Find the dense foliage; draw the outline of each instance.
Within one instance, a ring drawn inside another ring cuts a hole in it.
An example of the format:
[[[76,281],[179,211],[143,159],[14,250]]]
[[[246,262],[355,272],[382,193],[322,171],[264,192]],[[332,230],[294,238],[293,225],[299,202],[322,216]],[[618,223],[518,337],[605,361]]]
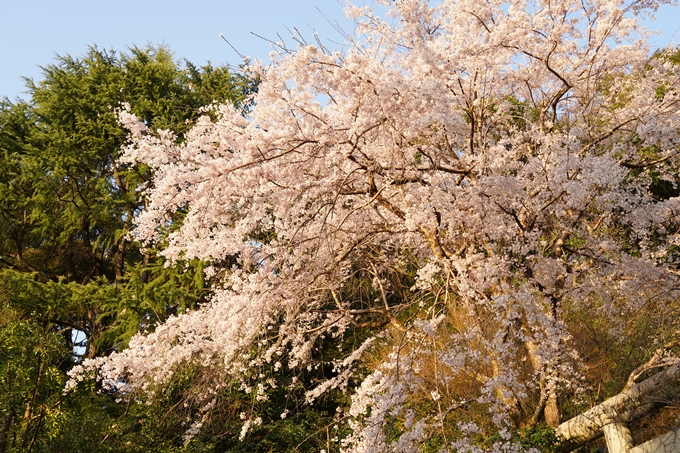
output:
[[[121,120],[132,132],[122,162],[145,164],[154,170],[153,183],[145,186],[149,204],[135,216],[135,236],[150,243],[161,242],[168,260],[202,259],[212,264],[204,270],[212,285],[210,303],[167,320],[152,333],[134,336],[127,350],[86,362],[72,373],[77,378],[96,371],[104,387],[124,397],[142,393],[152,405],[160,397],[158,385],[173,381],[187,366],[200,368],[202,379],[191,382],[194,422],[187,435],[200,432],[233,384],[263,404],[279,392],[293,394],[295,376],[318,372],[304,382],[308,404],[346,392],[351,402],[339,410],[330,448],[348,451],[517,451],[531,443],[550,446],[549,436],[536,436],[542,423],[553,426],[620,390],[637,366],[646,371],[676,362],[680,320],[678,269],[679,70],[668,50],[652,58],[637,18],[658,6],[653,0],[549,1],[384,1],[389,19],[375,17],[370,8],[348,7],[361,32],[342,53],[303,43],[294,51],[286,50],[270,67],[250,66],[262,79],[247,117],[230,105],[216,105],[187,133],[156,130],[131,112],[121,111]],[[255,405],[243,412],[242,436],[273,418]]]
[[[188,62],[178,63],[167,49],[160,47],[117,52],[92,48],[82,57],[64,56],[44,67],[41,82],[27,81],[29,100],[0,101],[0,370],[0,451],[125,451],[121,445],[130,444],[130,451],[158,451],[183,444],[181,417],[165,414],[165,420],[176,429],[163,431],[163,426],[148,428],[142,422],[168,411],[127,411],[105,395],[96,395],[94,387],[63,393],[69,369],[85,357],[96,357],[124,347],[132,334],[149,329],[179,310],[195,307],[205,298],[202,264],[194,260],[166,268],[153,249],[143,250],[127,236],[136,212],[143,208],[144,201],[134,189],[151,175],[147,167],[126,165],[116,162],[127,134],[116,118],[115,110],[123,101],[150,126],[184,130],[200,115],[199,108],[214,101],[229,102],[241,108],[257,81],[223,67],[197,67]]]
[[[558,451],[561,441],[553,427],[680,360],[679,272],[680,50],[649,51],[637,18],[656,9],[656,1],[572,1],[384,0],[389,16],[379,19],[370,8],[347,7],[359,33],[339,52],[301,42],[296,50],[285,46],[271,66],[246,65],[243,72],[177,62],[165,48],[132,49],[126,54],[92,48],[81,58],[66,56],[45,67],[43,82],[27,81],[30,99],[0,104],[0,452],[57,451],[165,452],[278,451]],[[678,424],[672,408],[635,423],[636,444]]]

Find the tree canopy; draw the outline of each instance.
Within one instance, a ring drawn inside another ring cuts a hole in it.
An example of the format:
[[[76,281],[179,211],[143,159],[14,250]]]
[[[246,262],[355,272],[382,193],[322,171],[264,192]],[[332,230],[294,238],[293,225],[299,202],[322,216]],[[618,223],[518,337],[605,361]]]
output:
[[[241,107],[257,81],[225,66],[197,67],[188,62],[178,62],[165,47],[132,48],[128,53],[92,48],[82,57],[62,56],[43,68],[42,81],[27,80],[29,100],[0,100],[0,332],[0,451],[125,451],[121,445],[130,440],[140,451],[151,451],[144,435],[163,439],[162,428],[114,430],[111,426],[159,415],[136,410],[128,418],[120,418],[125,410],[106,395],[97,396],[91,387],[63,394],[68,371],[84,357],[96,357],[124,347],[132,335],[152,326],[177,311],[195,306],[205,298],[202,264],[195,261],[167,268],[152,248],[144,250],[127,236],[136,212],[145,205],[136,187],[151,176],[147,167],[117,162],[128,133],[117,121],[115,109],[125,102],[148,126],[185,130],[200,116],[200,107],[213,102],[228,102]],[[177,438],[165,443],[182,445],[180,428]]]
[[[376,17],[370,7],[347,7],[360,32],[341,52],[302,42],[294,51],[284,46],[272,66],[250,65],[261,81],[248,116],[230,104],[215,105],[189,131],[158,130],[128,109],[119,114],[131,134],[121,162],[148,165],[154,178],[143,186],[148,203],[134,215],[134,238],[161,245],[167,260],[207,260],[205,273],[211,284],[211,302],[168,319],[152,332],[135,336],[127,349],[87,361],[71,374],[78,379],[93,371],[110,392],[157,401],[160,385],[171,382],[188,366],[202,370],[191,385],[195,411],[189,434],[197,433],[223,399],[223,390],[234,385],[264,404],[273,394],[291,392],[303,379],[307,404],[347,392],[346,405],[340,404],[326,449],[349,451],[515,451],[527,447],[518,430],[558,425],[658,368],[676,362],[679,336],[678,261],[679,69],[669,48],[652,57],[638,19],[658,7],[656,1],[441,1],[385,1],[389,18]],[[252,428],[289,412],[264,414],[256,403],[241,412],[243,438]]]

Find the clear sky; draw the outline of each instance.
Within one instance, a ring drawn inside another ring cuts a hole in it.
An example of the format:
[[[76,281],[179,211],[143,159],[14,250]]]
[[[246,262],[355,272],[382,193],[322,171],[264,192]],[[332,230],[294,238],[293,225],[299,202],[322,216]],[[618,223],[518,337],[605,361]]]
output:
[[[218,36],[221,32],[243,54],[266,61],[271,50],[269,44],[250,32],[275,40],[277,33],[287,39],[289,35],[287,28],[297,27],[306,37],[311,37],[310,27],[315,29],[324,43],[330,47],[344,39],[327,22],[336,22],[347,31],[351,25],[345,20],[342,9],[343,0],[117,0],[113,1],[93,0],[0,0],[0,95],[13,99],[24,91],[22,76],[40,79],[40,66],[53,62],[55,54],[80,56],[93,44],[106,49],[124,50],[133,45],[142,46],[161,43],[168,45],[178,58],[185,58],[199,66],[211,60],[212,64],[239,63],[240,57]],[[680,7],[662,7],[655,23],[646,23],[649,28],[662,29],[664,34],[654,37],[653,46],[664,47],[670,43],[680,44]]]

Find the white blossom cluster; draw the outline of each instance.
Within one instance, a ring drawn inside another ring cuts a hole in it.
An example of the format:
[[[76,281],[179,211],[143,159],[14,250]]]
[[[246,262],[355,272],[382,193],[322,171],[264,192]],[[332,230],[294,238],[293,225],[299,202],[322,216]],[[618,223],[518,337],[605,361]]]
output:
[[[519,419],[555,402],[556,395],[576,392],[583,387],[583,362],[565,313],[577,311],[606,319],[612,335],[625,338],[624,322],[642,311],[659,317],[658,329],[650,329],[649,345],[677,334],[679,197],[654,194],[654,181],[665,180],[675,187],[680,163],[680,69],[662,56],[652,59],[636,16],[657,8],[655,0],[447,0],[439,1],[383,1],[391,17],[381,20],[367,8],[348,7],[362,34],[337,53],[310,44],[277,58],[269,68],[255,63],[248,69],[262,79],[251,110],[245,115],[231,106],[215,105],[180,141],[171,131],[150,131],[125,109],[119,115],[131,133],[124,162],[142,162],[154,170],[153,184],[141,189],[148,207],[136,217],[135,238],[150,242],[164,238],[166,258],[200,258],[213,263],[210,276],[216,282],[210,304],[168,320],[149,334],[136,336],[127,350],[85,363],[73,372],[74,378],[95,369],[105,385],[147,390],[170,379],[183,363],[197,363],[211,370],[216,387],[266,363],[282,370],[311,368],[322,339],[338,340],[353,329],[371,329],[371,338],[333,363],[334,377],[307,391],[309,403],[334,387],[354,392],[348,414],[353,434],[341,443],[346,451],[414,451],[453,420],[456,437],[444,439],[443,450],[478,451],[479,422],[473,415],[484,410],[501,439],[491,447],[494,451],[518,451],[508,433]],[[367,353],[382,360],[356,389],[347,388],[359,362]],[[429,398],[430,413],[421,413],[413,405],[417,398]],[[263,378],[258,396],[280,384]],[[170,229],[177,209],[186,213],[179,227]],[[261,420],[247,416],[241,436]],[[219,267],[233,257],[237,266]]]

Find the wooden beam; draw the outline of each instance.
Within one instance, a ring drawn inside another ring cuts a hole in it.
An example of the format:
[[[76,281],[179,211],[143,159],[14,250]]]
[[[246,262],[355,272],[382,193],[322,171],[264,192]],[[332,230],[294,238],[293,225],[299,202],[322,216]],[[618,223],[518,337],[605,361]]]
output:
[[[558,451],[565,453],[570,452],[602,436],[604,426],[613,423],[628,423],[668,403],[680,395],[680,362],[633,386],[585,412],[563,423],[556,428],[556,434],[558,438]]]
[[[635,447],[631,449],[629,453],[680,453],[680,426],[673,431],[672,431]]]
[[[613,422],[603,426],[603,432],[609,453],[628,453],[633,446],[632,435],[630,430],[627,424],[619,422]]]

